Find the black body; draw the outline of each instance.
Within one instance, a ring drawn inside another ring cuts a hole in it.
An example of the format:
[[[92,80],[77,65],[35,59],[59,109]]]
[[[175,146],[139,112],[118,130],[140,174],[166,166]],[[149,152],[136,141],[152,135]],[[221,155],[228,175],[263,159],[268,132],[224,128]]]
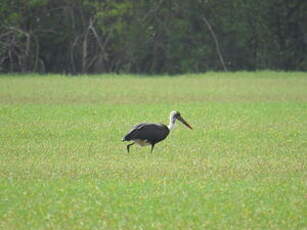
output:
[[[168,135],[170,131],[168,127],[167,126],[163,124],[151,123],[142,123],[138,125],[137,125],[132,129],[128,132],[128,134],[121,140],[124,141],[136,141],[131,144],[127,145],[127,149],[129,153],[129,147],[135,143],[136,142],[137,143],[140,141],[144,141],[149,144],[151,145],[151,151],[152,153],[155,144],[165,139]]]

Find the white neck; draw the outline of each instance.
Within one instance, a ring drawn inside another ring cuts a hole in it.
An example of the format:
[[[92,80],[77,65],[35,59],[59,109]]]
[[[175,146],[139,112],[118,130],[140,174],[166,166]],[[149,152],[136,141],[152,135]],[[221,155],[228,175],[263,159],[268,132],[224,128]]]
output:
[[[176,118],[175,120],[173,116],[170,116],[170,119],[168,127],[170,131],[174,129],[175,128],[175,124]]]

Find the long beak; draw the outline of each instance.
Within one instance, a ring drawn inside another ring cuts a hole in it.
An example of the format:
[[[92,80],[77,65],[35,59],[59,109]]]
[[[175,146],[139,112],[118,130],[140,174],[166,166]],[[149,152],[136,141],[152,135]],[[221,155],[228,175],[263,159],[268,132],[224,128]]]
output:
[[[181,117],[176,118],[180,121],[186,126],[191,129],[193,128],[180,116]]]

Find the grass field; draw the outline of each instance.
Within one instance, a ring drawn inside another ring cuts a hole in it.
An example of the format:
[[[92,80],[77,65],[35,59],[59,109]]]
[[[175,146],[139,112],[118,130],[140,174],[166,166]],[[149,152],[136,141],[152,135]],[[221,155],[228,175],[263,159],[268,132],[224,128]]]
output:
[[[0,81],[0,229],[164,229],[307,229],[306,155],[307,151],[307,73],[259,72],[252,73],[241,72],[237,73],[211,73],[195,75],[148,77],[107,75],[86,77],[66,77],[57,75],[41,76],[36,75],[18,76],[2,75]],[[190,130],[180,124],[166,140],[156,145],[154,152],[150,155],[150,147],[132,146],[130,154],[126,153],[126,144],[120,141],[123,135],[134,125],[140,122],[149,121],[167,123],[170,110],[178,110],[194,129]]]

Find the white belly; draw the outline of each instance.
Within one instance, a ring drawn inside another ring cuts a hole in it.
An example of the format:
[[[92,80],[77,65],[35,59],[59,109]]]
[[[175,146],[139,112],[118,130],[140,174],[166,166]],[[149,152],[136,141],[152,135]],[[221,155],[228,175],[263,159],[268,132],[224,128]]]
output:
[[[137,139],[133,141],[136,141],[134,142],[141,146],[145,146],[150,145],[149,141],[148,143],[147,140],[143,140]]]

